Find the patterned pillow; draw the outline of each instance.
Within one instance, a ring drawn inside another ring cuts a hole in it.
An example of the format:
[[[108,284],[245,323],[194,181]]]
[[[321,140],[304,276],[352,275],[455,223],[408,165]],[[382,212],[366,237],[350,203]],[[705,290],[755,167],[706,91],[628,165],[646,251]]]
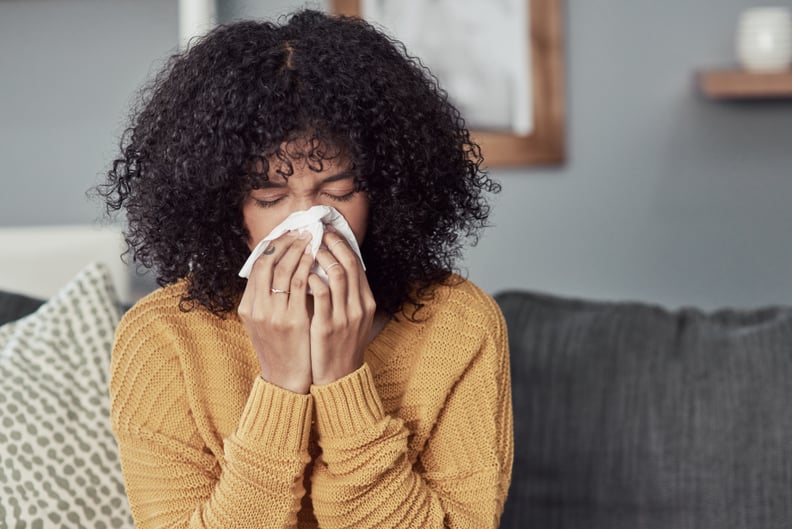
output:
[[[119,319],[116,296],[108,270],[104,265],[92,264],[83,270],[35,313],[0,327],[0,527],[45,527],[116,528],[133,526],[123,484],[116,444],[110,428],[107,388],[110,354],[114,331]]]

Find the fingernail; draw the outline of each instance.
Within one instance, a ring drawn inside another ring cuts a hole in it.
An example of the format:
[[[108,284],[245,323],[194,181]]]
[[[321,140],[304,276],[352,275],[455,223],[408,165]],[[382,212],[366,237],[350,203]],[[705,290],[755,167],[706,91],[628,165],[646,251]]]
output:
[[[304,231],[299,234],[299,239],[304,239],[302,240],[308,239],[311,237],[311,233],[307,231]]]
[[[309,244],[305,246],[304,253],[306,254],[310,254],[312,249],[310,244]]]

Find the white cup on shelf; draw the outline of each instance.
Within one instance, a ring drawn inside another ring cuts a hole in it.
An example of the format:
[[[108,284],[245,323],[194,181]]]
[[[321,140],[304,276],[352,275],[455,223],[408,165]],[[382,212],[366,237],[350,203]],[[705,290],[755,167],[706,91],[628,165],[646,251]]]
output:
[[[788,70],[792,64],[792,10],[784,7],[759,7],[748,9],[742,12],[739,19],[736,40],[736,44],[738,61],[744,69],[756,72],[778,72]]]

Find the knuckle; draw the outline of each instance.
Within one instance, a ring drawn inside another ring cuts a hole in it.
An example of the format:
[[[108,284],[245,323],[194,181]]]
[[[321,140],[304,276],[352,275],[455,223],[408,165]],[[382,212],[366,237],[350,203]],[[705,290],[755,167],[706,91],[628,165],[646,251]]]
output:
[[[363,306],[365,311],[370,312],[375,312],[377,307],[376,300],[370,295],[366,295],[363,300]]]
[[[320,322],[315,322],[312,327],[312,331],[314,335],[320,338],[327,338],[331,337],[333,333],[331,327]]]
[[[248,318],[253,324],[260,325],[268,323],[268,318],[266,314],[260,311],[254,311]]]
[[[357,264],[357,256],[354,254],[349,252],[345,252],[336,256],[338,260],[344,264],[345,266],[350,267]]]
[[[358,323],[364,319],[365,314],[362,309],[350,309],[348,313],[348,320],[353,322]]]
[[[312,286],[313,293],[315,297],[326,298],[329,296],[329,290],[324,283],[320,281],[315,285]]]
[[[264,255],[261,255],[254,261],[252,269],[252,272],[257,273],[255,272],[260,272],[266,265],[266,260]]]
[[[282,282],[277,283],[279,284],[283,284],[282,281],[287,280],[289,279],[289,277],[286,271],[281,268],[277,268],[279,269],[276,269],[273,275],[274,280]]]
[[[346,275],[342,266],[332,266],[326,272],[328,275],[328,277],[332,277],[336,279],[336,280],[340,280],[344,279]]]
[[[303,319],[298,315],[289,312],[277,311],[272,314],[268,317],[268,321],[272,328],[279,330],[291,330],[297,328],[301,328],[303,325]]]
[[[253,270],[260,270],[265,267],[273,261],[269,259],[270,255],[266,254],[260,254],[253,263]]]
[[[270,324],[274,330],[281,331],[289,329],[289,324],[288,320],[281,315],[277,314],[270,318]]]

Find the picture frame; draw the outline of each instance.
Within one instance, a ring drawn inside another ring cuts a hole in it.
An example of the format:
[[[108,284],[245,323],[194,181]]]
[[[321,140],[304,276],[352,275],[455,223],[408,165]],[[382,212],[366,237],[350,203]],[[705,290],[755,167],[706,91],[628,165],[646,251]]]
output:
[[[562,0],[520,0],[525,2],[526,22],[525,26],[528,32],[525,39],[529,48],[527,55],[530,59],[530,94],[526,94],[530,104],[532,124],[530,132],[526,134],[519,134],[509,131],[471,129],[472,139],[481,146],[485,167],[513,167],[537,165],[558,165],[564,162],[566,154],[565,128],[564,51],[563,45],[564,33],[562,14]],[[330,0],[331,13],[352,16],[362,16],[362,0]]]

